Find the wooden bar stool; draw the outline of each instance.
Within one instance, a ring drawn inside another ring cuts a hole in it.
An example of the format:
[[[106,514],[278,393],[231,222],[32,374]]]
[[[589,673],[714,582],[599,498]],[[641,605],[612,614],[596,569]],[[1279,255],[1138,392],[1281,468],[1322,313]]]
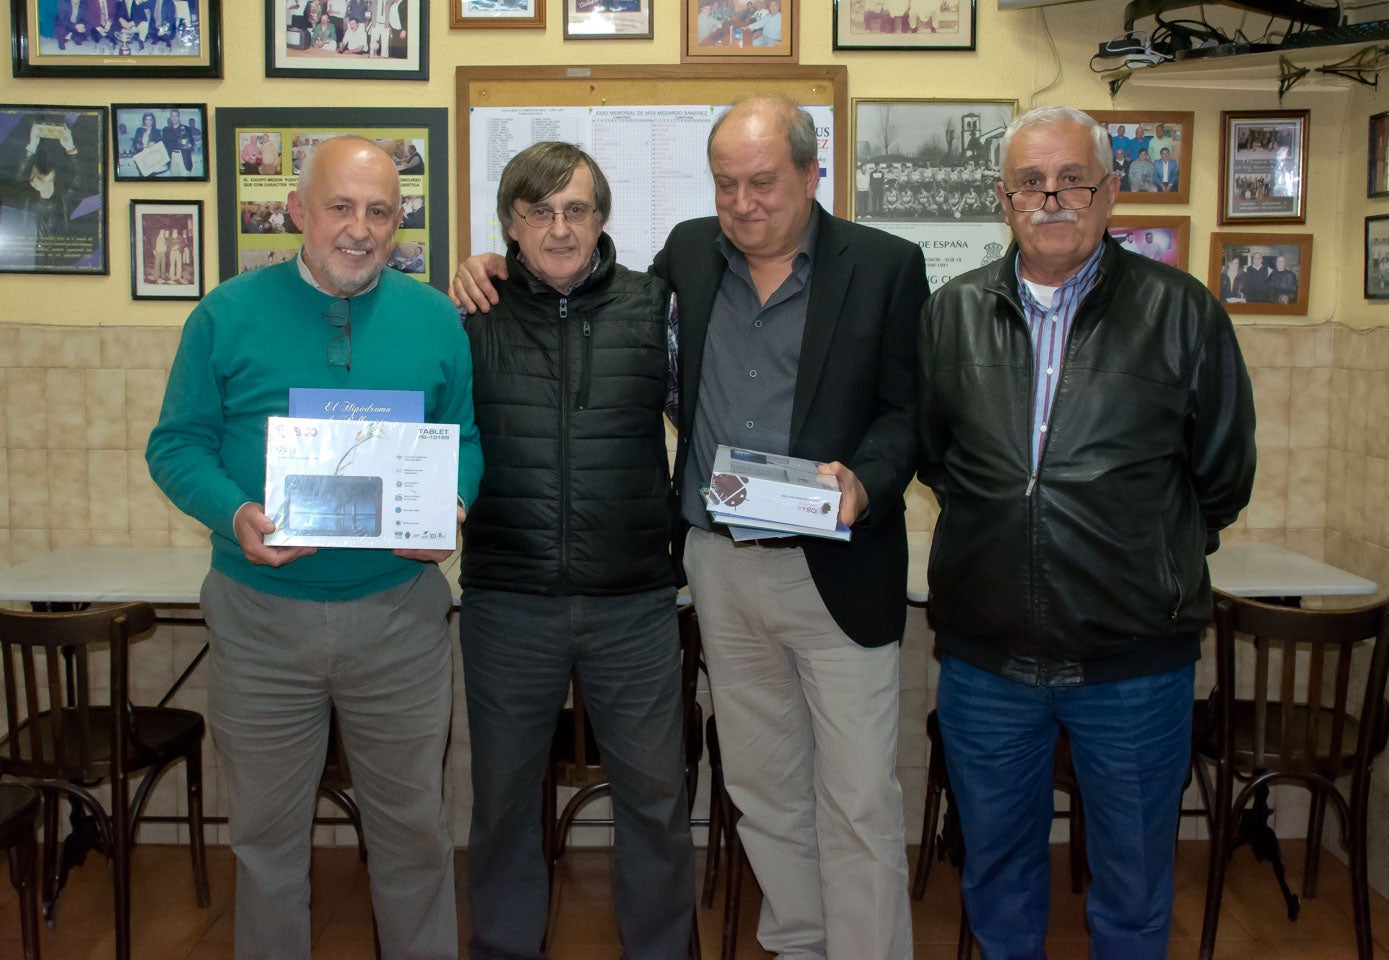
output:
[[[40,810],[39,795],[31,788],[21,783],[0,783],[0,847],[8,852],[11,880],[19,895],[23,957],[27,960],[38,960],[40,955],[38,913],[38,884],[36,828]]]

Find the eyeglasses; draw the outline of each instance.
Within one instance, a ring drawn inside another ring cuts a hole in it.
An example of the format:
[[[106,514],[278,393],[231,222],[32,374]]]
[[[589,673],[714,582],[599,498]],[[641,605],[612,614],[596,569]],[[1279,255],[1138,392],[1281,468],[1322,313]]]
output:
[[[1059,208],[1067,210],[1078,210],[1090,207],[1101,185],[1069,187],[1052,191],[1024,190],[1004,193],[1014,210],[1021,213],[1037,211],[1043,209],[1048,198],[1055,198]]]
[[[584,202],[574,202],[565,205],[560,212],[545,206],[534,206],[524,212],[513,206],[513,211],[530,226],[536,228],[545,228],[552,224],[556,216],[562,215],[569,226],[580,226],[586,224],[595,216],[596,208]]]
[[[349,298],[342,298],[337,300],[322,314],[335,332],[327,344],[327,361],[330,366],[341,366],[350,372],[351,364],[351,327]]]

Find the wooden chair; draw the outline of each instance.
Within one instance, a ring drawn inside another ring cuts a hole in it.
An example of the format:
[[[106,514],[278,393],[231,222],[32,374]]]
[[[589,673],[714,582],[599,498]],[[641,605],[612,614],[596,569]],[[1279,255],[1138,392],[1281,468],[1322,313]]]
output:
[[[0,848],[8,852],[11,880],[19,895],[23,960],[39,960],[38,894],[36,826],[40,809],[39,795],[32,789],[22,783],[8,782],[0,784]]]
[[[1300,784],[1311,793],[1303,896],[1314,896],[1324,816],[1328,800],[1340,816],[1340,841],[1349,854],[1354,922],[1359,960],[1372,960],[1374,952],[1369,905],[1367,866],[1367,813],[1372,762],[1389,740],[1385,695],[1389,663],[1389,601],[1343,611],[1305,610],[1217,594],[1216,621],[1217,680],[1208,705],[1211,722],[1196,746],[1200,758],[1215,765],[1215,791],[1205,915],[1199,957],[1208,960],[1213,954],[1227,865],[1234,848],[1260,830],[1277,846],[1267,823],[1247,816],[1247,808],[1275,784]],[[1236,637],[1252,641],[1252,699],[1237,698]],[[1363,680],[1352,683],[1352,657],[1366,640],[1373,642]],[[1349,790],[1344,792],[1335,781],[1349,775]],[[1245,783],[1232,801],[1236,778]]]
[[[112,864],[117,960],[130,960],[130,857],[137,821],[158,778],[170,764],[183,759],[186,768],[187,814],[196,899],[201,907],[210,903],[203,833],[201,743],[204,733],[203,716],[183,709],[135,707],[128,701],[129,642],[154,628],[155,612],[148,603],[132,603],[76,613],[27,613],[0,611],[0,655],[3,659],[7,735],[0,742],[0,773],[22,778],[42,794],[44,821],[43,874],[45,917],[52,926],[64,871],[58,860],[58,799],[64,794],[73,802],[75,823],[83,811],[91,824],[91,841]],[[109,700],[101,703],[93,695],[97,682],[91,659],[105,646],[109,653]],[[111,814],[107,814],[90,789],[105,781],[111,783]],[[132,802],[129,792],[131,776],[145,771]],[[65,850],[82,839],[76,832],[64,844]]]

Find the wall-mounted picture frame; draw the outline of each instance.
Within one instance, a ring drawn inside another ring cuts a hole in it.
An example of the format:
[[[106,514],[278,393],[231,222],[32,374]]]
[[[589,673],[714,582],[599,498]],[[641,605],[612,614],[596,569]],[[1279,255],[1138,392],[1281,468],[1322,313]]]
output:
[[[853,219],[917,243],[923,251],[932,290],[958,275],[1002,256],[1011,236],[994,186],[1000,178],[1002,137],[1016,111],[1016,100],[949,101],[853,99],[854,196]]]
[[[682,0],[681,62],[701,63],[776,62],[798,64],[800,0]]]
[[[1389,214],[1365,217],[1364,294],[1366,300],[1389,300]]]
[[[1185,204],[1189,202],[1193,146],[1194,112],[1126,110],[1122,111],[1088,111],[1090,116],[1105,127],[1110,136],[1115,171],[1120,177],[1119,203]]]
[[[114,181],[119,182],[168,182],[207,181],[209,177],[207,103],[119,103],[112,105],[111,137]]]
[[[0,273],[61,274],[109,274],[108,212],[107,107],[99,106],[0,104]]]
[[[11,0],[13,69],[15,77],[167,78],[221,78],[222,72],[221,0],[29,0]]]
[[[893,3],[884,3],[879,0],[834,0],[833,17],[833,47],[837,50],[976,50],[976,15],[975,0],[899,0]]]
[[[543,29],[545,25],[545,0],[450,0],[450,27],[457,29],[519,29],[526,28]]]
[[[158,200],[131,200],[130,205],[131,272],[131,294],[133,300],[199,300],[204,293],[203,228],[203,203],[199,200],[172,201]]]
[[[304,108],[221,108],[216,111],[216,155],[218,264],[221,279],[286,260],[297,254],[301,241],[286,202],[306,161],[323,141],[344,134],[357,134],[374,141],[390,154],[399,173],[401,196],[400,226],[395,233],[389,265],[445,291],[453,273],[448,260],[448,122],[445,108]]]
[[[1313,239],[1311,234],[1251,233],[1218,233],[1211,234],[1208,276],[1208,288],[1219,298],[1229,314],[1305,315],[1308,311],[1308,302]]]
[[[337,3],[327,0],[265,0],[266,50],[265,76],[335,79],[428,80],[429,0],[348,0]]]
[[[1222,224],[1289,224],[1306,222],[1306,204],[1309,110],[1277,110],[1273,111],[1221,111],[1220,180],[1218,222]]]
[[[1152,260],[1168,264],[1184,271],[1188,270],[1190,218],[1186,216],[1111,216],[1108,223],[1108,233],[1118,241],[1123,248]]]
[[[594,39],[607,40],[652,39],[654,35],[652,9],[655,0],[565,0],[563,34],[565,40],[581,40]]]
[[[1367,172],[1367,194],[1368,198],[1389,197],[1389,112],[1383,112],[1369,117],[1369,138]]]

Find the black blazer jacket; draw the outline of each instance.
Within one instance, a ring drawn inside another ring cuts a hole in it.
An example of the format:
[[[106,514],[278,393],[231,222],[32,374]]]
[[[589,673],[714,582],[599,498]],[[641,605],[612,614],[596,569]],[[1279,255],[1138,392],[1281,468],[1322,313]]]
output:
[[[860,646],[877,646],[900,641],[904,629],[907,568],[904,492],[913,475],[916,453],[913,418],[915,398],[916,329],[927,292],[924,258],[918,246],[881,231],[836,218],[817,206],[818,232],[792,415],[789,452],[792,456],[845,463],[855,472],[869,496],[869,512],[855,526],[849,543],[807,537],[803,548],[819,593],[839,627]],[[683,475],[688,460],[708,323],[727,261],[714,242],[721,231],[716,217],[687,221],[675,227],[651,269],[675,289],[679,313],[678,372],[680,392],[678,436],[673,489],[678,519]],[[688,525],[679,519],[674,551],[679,569]]]

